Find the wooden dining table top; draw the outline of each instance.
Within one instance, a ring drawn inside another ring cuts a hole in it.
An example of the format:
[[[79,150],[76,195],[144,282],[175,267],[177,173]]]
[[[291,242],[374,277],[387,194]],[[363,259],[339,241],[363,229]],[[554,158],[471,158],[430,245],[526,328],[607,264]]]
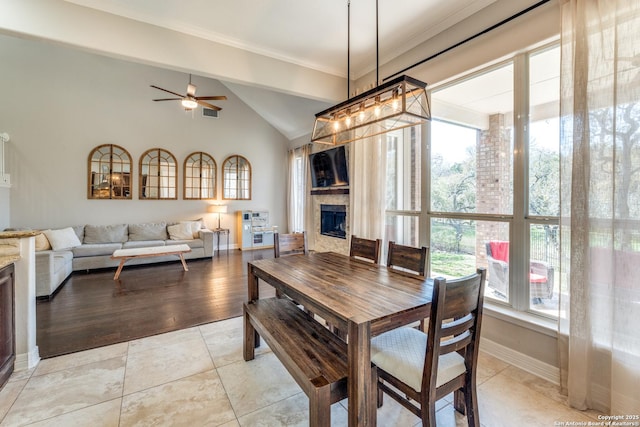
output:
[[[432,279],[420,278],[414,275],[389,270],[385,267],[332,252],[322,252],[269,259],[256,260],[248,262],[260,271],[256,274],[312,311],[331,318],[326,320],[352,321],[356,323],[371,322],[373,335],[397,326],[384,324],[385,319],[393,317],[397,323],[400,314],[411,311],[411,317],[400,321],[409,323],[429,316],[433,284]]]

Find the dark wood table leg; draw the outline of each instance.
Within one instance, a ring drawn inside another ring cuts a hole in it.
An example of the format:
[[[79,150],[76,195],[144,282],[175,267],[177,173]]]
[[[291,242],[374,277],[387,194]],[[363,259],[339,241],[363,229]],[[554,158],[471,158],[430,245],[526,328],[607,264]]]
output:
[[[374,372],[371,368],[370,348],[371,334],[371,325],[367,322],[359,324],[353,321],[348,321],[348,352],[349,374],[348,390],[349,406],[348,423],[349,427],[362,426],[376,427],[376,385],[373,381]]]
[[[255,275],[253,267],[250,262],[248,265],[248,282],[247,280],[248,288],[248,302],[254,301],[259,299],[259,278]],[[254,329],[254,337],[253,341],[254,345],[254,348],[260,346],[260,337]],[[248,326],[252,329],[254,328],[251,325]],[[245,334],[248,331],[245,327]],[[247,341],[245,338],[245,344]]]
[[[244,361],[253,360],[255,356],[255,338],[257,335],[254,328],[251,324],[245,307],[243,304],[243,315],[244,329],[243,352]]]

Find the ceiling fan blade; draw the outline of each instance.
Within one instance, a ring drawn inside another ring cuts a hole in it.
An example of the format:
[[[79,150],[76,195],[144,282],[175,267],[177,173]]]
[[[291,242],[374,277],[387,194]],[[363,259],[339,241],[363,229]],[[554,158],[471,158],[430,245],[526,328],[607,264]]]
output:
[[[227,97],[225,96],[203,96],[199,97],[193,97],[197,100],[227,100]]]
[[[181,98],[184,98],[185,96],[175,92],[169,91],[171,90],[164,89],[160,87],[153,85],[149,85],[153,88],[164,91],[165,92],[172,94]]]
[[[218,107],[206,102],[200,100],[196,100],[196,102],[200,105],[204,107],[218,111],[219,111],[223,108]]]
[[[181,100],[184,98],[165,98],[163,99],[153,99],[153,101],[166,101],[177,100]]]

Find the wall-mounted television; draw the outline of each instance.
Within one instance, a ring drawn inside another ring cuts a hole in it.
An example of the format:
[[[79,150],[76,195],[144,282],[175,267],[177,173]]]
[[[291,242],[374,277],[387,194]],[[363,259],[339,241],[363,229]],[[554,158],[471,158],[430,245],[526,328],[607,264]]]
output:
[[[345,146],[339,146],[334,148],[310,154],[309,158],[312,182],[312,188],[345,187],[349,185],[349,179]]]

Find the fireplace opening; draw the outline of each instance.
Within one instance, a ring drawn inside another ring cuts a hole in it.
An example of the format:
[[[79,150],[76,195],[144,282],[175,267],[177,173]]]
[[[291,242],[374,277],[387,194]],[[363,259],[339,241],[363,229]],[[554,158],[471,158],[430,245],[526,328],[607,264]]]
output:
[[[321,228],[320,233],[323,235],[339,238],[346,239],[346,205],[329,205],[321,204],[320,208],[321,224]]]

